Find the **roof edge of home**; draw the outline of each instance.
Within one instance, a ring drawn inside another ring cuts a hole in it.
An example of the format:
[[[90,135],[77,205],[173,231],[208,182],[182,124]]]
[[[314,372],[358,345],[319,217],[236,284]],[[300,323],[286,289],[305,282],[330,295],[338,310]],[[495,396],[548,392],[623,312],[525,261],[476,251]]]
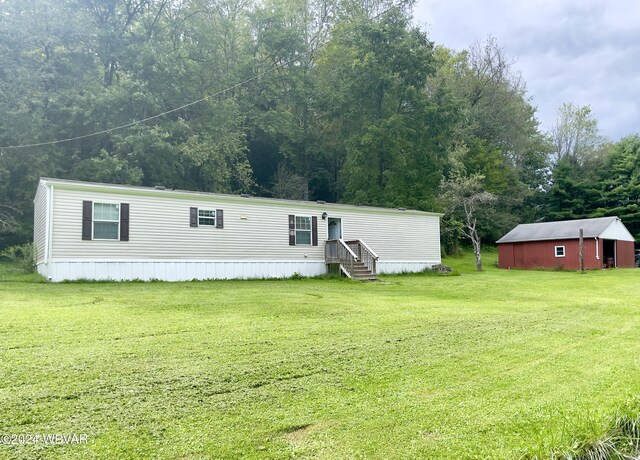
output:
[[[91,188],[106,192],[112,192],[116,191],[123,194],[164,197],[180,197],[184,199],[190,198],[202,201],[215,199],[221,201],[237,203],[247,202],[264,205],[313,207],[328,206],[327,211],[331,208],[349,210],[357,212],[368,212],[401,215],[415,215],[437,217],[443,217],[443,213],[416,210],[412,209],[363,206],[349,204],[298,200],[250,196],[244,197],[237,195],[174,189],[160,189],[155,187],[121,184],[114,184],[45,177],[39,178],[46,184],[50,184],[61,188],[73,190],[81,190],[87,188]]]

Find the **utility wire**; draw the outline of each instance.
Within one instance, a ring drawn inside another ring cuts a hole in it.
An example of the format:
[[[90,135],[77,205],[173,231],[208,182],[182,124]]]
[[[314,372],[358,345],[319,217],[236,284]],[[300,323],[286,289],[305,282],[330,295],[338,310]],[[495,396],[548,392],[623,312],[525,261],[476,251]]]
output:
[[[296,60],[296,59],[285,62],[241,82],[212,94],[203,97],[199,99],[161,113],[108,129],[84,135],[68,138],[38,143],[16,145],[0,147],[3,149],[15,149],[53,145],[78,140],[109,133],[143,123],[166,115],[200,103],[230,91],[253,81]],[[308,52],[300,54],[298,57],[302,56]]]
[[[299,54],[294,58],[277,65],[252,77],[226,88],[211,94],[205,96],[199,99],[161,113],[144,118],[122,125],[84,135],[67,138],[44,142],[4,146],[0,147],[0,149],[19,149],[52,145],[59,144],[106,134],[150,121],[181,110],[200,103],[228,92],[252,82],[272,72],[297,61],[302,57],[329,44],[332,40],[331,39],[321,44],[316,49],[303,52]],[[404,3],[400,1],[382,12],[374,16],[373,19],[377,19]]]

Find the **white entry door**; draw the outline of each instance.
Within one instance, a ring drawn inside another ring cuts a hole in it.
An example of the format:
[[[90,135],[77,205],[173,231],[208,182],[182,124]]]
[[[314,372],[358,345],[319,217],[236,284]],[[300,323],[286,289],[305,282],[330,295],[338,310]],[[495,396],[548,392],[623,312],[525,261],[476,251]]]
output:
[[[341,239],[342,237],[341,218],[334,218],[328,217],[328,239],[331,240]]]

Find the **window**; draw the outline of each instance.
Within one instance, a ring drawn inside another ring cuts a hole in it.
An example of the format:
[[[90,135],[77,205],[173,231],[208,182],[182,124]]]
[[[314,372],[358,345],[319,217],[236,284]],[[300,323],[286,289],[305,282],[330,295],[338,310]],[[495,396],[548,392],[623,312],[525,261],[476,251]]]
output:
[[[565,246],[555,246],[555,256],[558,257],[565,257]]]
[[[312,232],[311,217],[301,216],[295,216],[295,245],[311,245],[312,239]]]
[[[198,209],[198,226],[216,226],[215,211],[213,210]]]
[[[97,203],[93,203],[93,239],[101,240],[119,240],[120,215],[120,204],[112,203]]]
[[[224,228],[223,209],[200,209],[196,207],[190,207],[189,218],[189,226],[196,228],[200,226],[207,226],[221,229]]]
[[[289,213],[288,218],[288,242],[289,246],[303,245],[308,246],[318,246],[317,216],[297,216]]]

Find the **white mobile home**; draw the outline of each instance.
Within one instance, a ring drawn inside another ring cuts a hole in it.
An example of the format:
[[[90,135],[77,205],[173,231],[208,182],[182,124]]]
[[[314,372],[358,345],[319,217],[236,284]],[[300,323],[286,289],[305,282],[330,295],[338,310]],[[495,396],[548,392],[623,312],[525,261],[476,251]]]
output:
[[[417,271],[440,263],[439,214],[409,210],[366,207],[339,204],[273,199],[174,190],[41,178],[34,202],[34,240],[38,272],[52,281],[81,279],[110,280],[155,279],[173,281],[199,279],[264,278],[288,277],[296,273],[305,276],[325,274],[330,267],[352,277],[371,278],[378,273]]]

